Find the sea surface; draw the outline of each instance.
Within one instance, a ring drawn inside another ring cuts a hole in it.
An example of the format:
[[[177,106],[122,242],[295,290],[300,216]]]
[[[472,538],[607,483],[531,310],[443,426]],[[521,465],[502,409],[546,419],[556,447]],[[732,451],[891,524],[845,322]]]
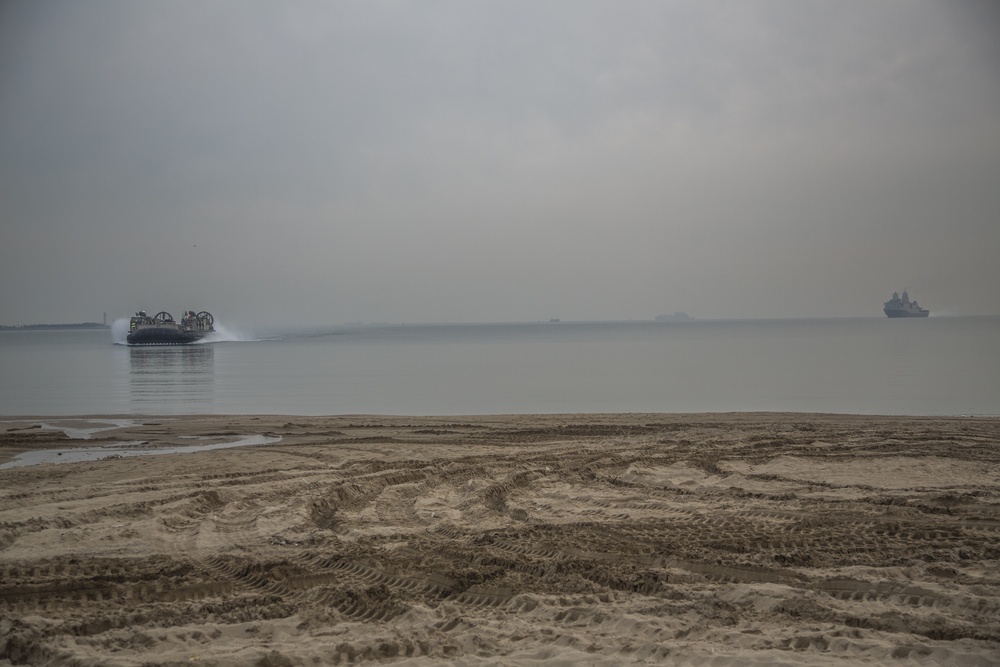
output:
[[[179,347],[130,347],[123,344],[124,330],[119,323],[110,330],[0,331],[0,416],[39,416],[161,414],[253,414],[333,415],[338,414],[437,415],[533,413],[780,411],[903,415],[1000,415],[1000,317],[934,318],[907,320],[880,318],[627,322],[347,326],[233,334],[224,324],[211,342]]]

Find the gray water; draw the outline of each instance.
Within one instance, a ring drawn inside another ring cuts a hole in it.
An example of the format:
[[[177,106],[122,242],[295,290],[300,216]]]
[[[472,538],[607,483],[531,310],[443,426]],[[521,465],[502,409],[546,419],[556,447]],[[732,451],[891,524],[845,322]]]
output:
[[[517,413],[781,411],[924,415],[1000,415],[1000,318],[931,318],[918,320],[890,320],[886,318],[724,321],[371,326],[351,326],[228,336],[214,342],[182,347],[130,347],[116,343],[109,331],[0,331],[0,415],[168,414],[213,413],[460,415]]]
[[[271,444],[280,441],[280,437],[267,436],[259,434],[211,444],[171,447],[161,447],[151,446],[145,441],[120,442],[110,445],[95,447],[78,447],[44,450],[34,450],[23,452],[10,461],[0,464],[0,469],[23,467],[46,463],[53,464],[60,464],[102,460],[112,458],[126,458],[140,456],[193,453],[221,449]],[[43,426],[65,431],[72,438],[71,429],[66,429],[57,424]]]

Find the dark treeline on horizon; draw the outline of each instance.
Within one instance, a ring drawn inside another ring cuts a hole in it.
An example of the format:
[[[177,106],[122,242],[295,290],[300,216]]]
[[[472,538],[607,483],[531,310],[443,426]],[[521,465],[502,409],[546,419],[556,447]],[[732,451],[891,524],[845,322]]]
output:
[[[0,325],[0,330],[35,330],[58,329],[110,329],[110,325],[93,322],[83,322],[85,323],[61,324],[43,324],[15,325],[11,326],[7,325]]]

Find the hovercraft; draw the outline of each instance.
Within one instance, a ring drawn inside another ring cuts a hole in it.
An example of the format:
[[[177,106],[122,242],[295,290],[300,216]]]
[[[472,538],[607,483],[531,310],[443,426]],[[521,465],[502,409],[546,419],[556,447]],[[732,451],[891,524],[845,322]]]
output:
[[[197,312],[186,311],[178,324],[170,313],[162,311],[151,317],[144,311],[139,311],[130,319],[129,330],[125,341],[130,345],[183,345],[197,342],[214,331],[214,317],[206,311]]]

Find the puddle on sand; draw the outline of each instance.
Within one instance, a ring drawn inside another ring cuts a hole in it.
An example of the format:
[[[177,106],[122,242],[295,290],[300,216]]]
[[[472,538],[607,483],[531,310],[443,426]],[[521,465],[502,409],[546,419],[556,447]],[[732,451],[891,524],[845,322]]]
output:
[[[74,418],[70,419],[64,419],[26,422],[19,420],[0,423],[33,423],[41,430],[62,430],[69,439],[90,439],[95,433],[127,427],[137,426],[143,422],[130,419],[97,419]]]
[[[0,465],[0,469],[4,469],[50,463],[70,463],[140,456],[190,453],[236,447],[272,444],[282,440],[277,436],[252,435],[235,441],[202,445],[194,445],[178,447],[160,447],[150,446],[146,441],[128,441],[101,447],[40,450],[24,452],[11,461]],[[94,431],[107,429],[99,428]]]
[[[74,417],[67,419],[48,419],[41,421],[30,419],[4,419],[0,424],[13,424],[17,425],[9,430],[22,430],[26,431],[36,429],[43,431],[61,431],[71,440],[89,440],[94,434],[103,431],[112,431],[118,428],[126,428],[130,426],[137,426],[143,423],[134,419],[88,419],[84,417]]]

